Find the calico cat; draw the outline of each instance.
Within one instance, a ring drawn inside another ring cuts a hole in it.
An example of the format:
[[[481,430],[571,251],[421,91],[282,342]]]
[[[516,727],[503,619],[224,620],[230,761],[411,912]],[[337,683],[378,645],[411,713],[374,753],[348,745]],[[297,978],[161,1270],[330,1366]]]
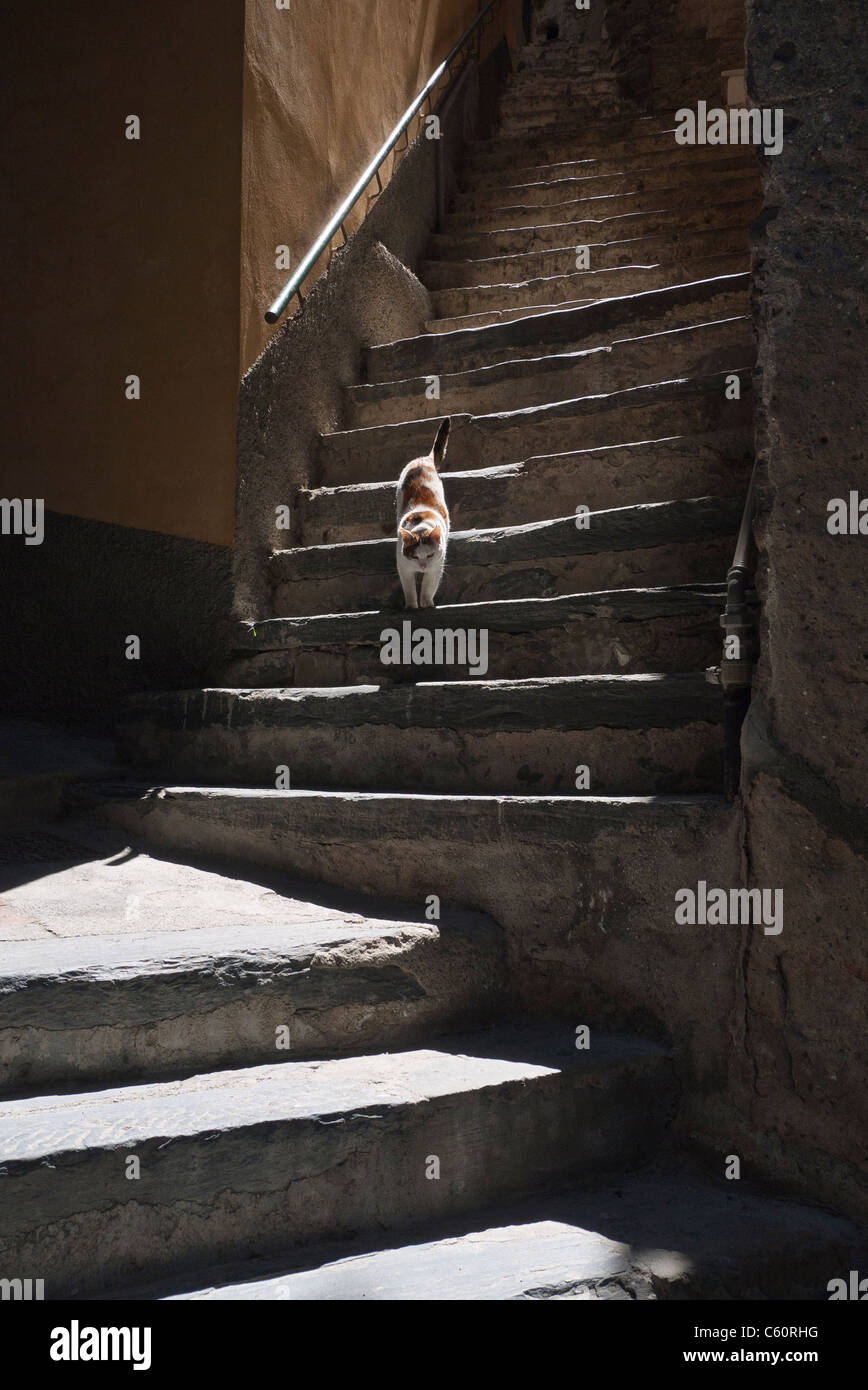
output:
[[[398,537],[397,548],[397,566],[407,608],[432,607],[444,568],[449,530],[449,517],[442,484],[438,471],[446,452],[451,420],[447,419],[440,424],[430,455],[409,462],[401,473],[397,490]],[[416,577],[421,574],[421,592],[417,602]]]

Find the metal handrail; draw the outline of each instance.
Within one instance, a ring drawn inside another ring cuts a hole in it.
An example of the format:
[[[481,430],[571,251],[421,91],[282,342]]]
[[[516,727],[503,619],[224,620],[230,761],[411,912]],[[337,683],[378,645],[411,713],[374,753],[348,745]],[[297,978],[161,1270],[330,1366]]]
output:
[[[293,274],[265,313],[265,320],[272,324],[278,321],[293,295],[297,295],[300,305],[304,302],[300,287],[316,262],[327,247],[338,230],[342,232],[345,243],[348,239],[344,223],[346,218],[373,178],[377,178],[378,194],[384,188],[378,171],[451,64],[490,13],[499,0],[488,0],[484,7],[438,67],[393,130],[306,254]]]

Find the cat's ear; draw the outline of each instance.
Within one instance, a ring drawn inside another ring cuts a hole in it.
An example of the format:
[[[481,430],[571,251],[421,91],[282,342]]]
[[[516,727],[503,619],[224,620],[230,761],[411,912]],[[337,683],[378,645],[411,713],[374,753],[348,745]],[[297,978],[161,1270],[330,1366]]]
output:
[[[438,430],[432,449],[432,456],[435,466],[439,469],[441,463],[445,455],[447,446],[451,423],[451,418],[447,418],[441,424]]]
[[[412,547],[418,545],[420,540],[419,535],[402,527],[400,529],[400,535],[405,547]]]
[[[439,524],[435,524],[430,530],[426,538],[428,542],[436,546],[439,546],[441,541],[441,528]]]

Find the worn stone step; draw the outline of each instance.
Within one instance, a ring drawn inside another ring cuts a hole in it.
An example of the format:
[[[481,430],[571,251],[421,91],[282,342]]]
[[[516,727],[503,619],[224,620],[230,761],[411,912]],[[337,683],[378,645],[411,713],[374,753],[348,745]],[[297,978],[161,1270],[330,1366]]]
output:
[[[423,334],[370,348],[364,359],[365,383],[385,383],[424,375],[466,371],[515,359],[538,358],[570,347],[587,349],[607,345],[620,338],[633,337],[708,320],[739,316],[749,311],[750,274],[742,273],[709,280],[688,280],[685,284],[623,296],[577,308],[557,308],[545,313],[529,314],[502,324],[438,335]]]
[[[759,184],[754,175],[740,171],[708,173],[700,180],[692,179],[688,169],[678,178],[663,179],[655,187],[629,186],[622,190],[602,189],[598,191],[567,180],[565,186],[549,185],[550,198],[543,202],[532,188],[529,201],[521,198],[522,188],[516,189],[517,199],[511,202],[505,199],[512,189],[505,190],[503,200],[480,208],[459,206],[447,216],[444,230],[447,235],[483,234],[505,227],[532,227],[625,215],[638,210],[677,206],[687,193],[701,202],[716,201],[714,194],[719,189],[722,198],[730,202],[746,201],[751,195],[759,197]]]
[[[694,1057],[700,1074],[708,1077],[710,1060],[720,1056],[719,1020],[732,1006],[732,984],[740,959],[738,935],[715,926],[678,926],[675,921],[676,893],[701,878],[714,885],[737,886],[743,882],[740,812],[720,797],[473,796],[171,787],[143,796],[120,790],[104,811],[127,832],[150,843],[196,853],[222,854],[230,843],[235,854],[254,863],[358,891],[389,895],[397,890],[421,903],[436,895],[442,905],[454,902],[491,914],[507,935],[511,975],[529,1009],[561,1010],[575,1023],[655,1017],[674,1041]],[[701,971],[706,1008],[700,1018],[695,1011],[695,979]]]
[[[556,41],[545,39],[534,40],[519,50],[516,60],[516,71],[520,74],[526,72],[534,76],[562,72],[585,71],[589,66],[596,70],[608,70],[611,66],[611,59],[607,47],[599,42],[599,38],[593,41],[584,30],[578,32],[574,23],[570,35],[561,30]]]
[[[585,116],[581,121],[571,122],[567,111],[556,126],[544,134],[542,144],[548,138],[569,144],[583,156],[605,154],[614,146],[623,146],[635,153],[637,145],[646,148],[650,139],[675,131],[674,110],[640,116],[630,112],[614,111],[604,117],[597,113],[591,120]],[[540,144],[540,133],[534,132],[529,140],[520,136],[497,133],[485,139],[468,141],[465,147],[464,166],[468,171],[506,161],[504,157],[517,146]]]
[[[746,226],[759,210],[761,201],[757,195],[732,201],[713,202],[684,209],[674,203],[669,206],[653,206],[611,217],[591,216],[578,221],[560,221],[528,226],[503,226],[483,233],[435,234],[429,238],[427,253],[430,259],[459,260],[538,252],[548,249],[561,249],[566,244],[581,245],[622,240],[648,235],[686,235],[693,230],[739,228]]]
[[[549,84],[560,81],[564,83],[580,81],[587,77],[592,77],[601,71],[606,71],[606,66],[601,58],[590,59],[576,55],[575,61],[564,65],[563,75],[559,77],[557,71],[548,67],[543,61],[540,55],[536,55],[537,61],[533,66],[529,66],[528,49],[521,49],[517,56],[517,65],[506,81],[506,90],[517,90],[524,84],[533,89],[542,88]]]
[[[489,528],[508,516],[513,524],[546,520],[552,512],[563,516],[580,493],[592,511],[644,502],[660,502],[689,495],[700,484],[712,495],[745,494],[752,460],[752,432],[746,428],[703,436],[678,436],[602,448],[530,457],[522,462],[484,469],[443,473],[451,519],[456,530],[467,530],[470,524]],[[306,546],[370,539],[394,534],[394,505],[398,479],[382,482],[302,490],[297,501],[300,542]]]
[[[529,139],[551,135],[559,142],[563,137],[565,125],[569,123],[574,132],[574,145],[585,149],[587,140],[605,142],[617,138],[614,131],[603,132],[594,129],[601,107],[617,108],[617,88],[610,82],[604,82],[596,89],[577,93],[570,101],[524,99],[513,104],[505,102],[501,104],[497,129],[499,138],[505,141]]]
[[[682,583],[725,575],[743,509],[743,499],[732,495],[724,498],[704,497],[624,507],[577,516],[575,510],[568,516],[529,524],[453,533],[449,541],[447,568],[437,597],[440,604],[479,602],[501,598],[544,597],[624,584]],[[342,613],[352,605],[388,606],[401,601],[393,538],[281,550],[273,554],[268,568],[276,614]]]
[[[707,197],[713,189],[719,188],[721,194],[733,183],[739,184],[749,179],[758,180],[756,165],[747,166],[741,156],[724,161],[718,157],[707,160],[665,162],[657,156],[643,165],[604,173],[582,164],[557,166],[553,169],[531,170],[523,176],[512,170],[498,180],[459,189],[452,207],[454,213],[490,212],[512,207],[557,206],[592,197],[647,193],[687,186],[697,198]]]
[[[6,1268],[46,1270],[46,1295],[64,1299],[181,1272],[206,1262],[257,1257],[320,1240],[404,1228],[415,1223],[641,1161],[660,1142],[677,1099],[673,1068],[665,1049],[639,1040],[597,1036],[588,1052],[577,1051],[572,1028],[566,1025],[455,1038],[428,1049],[307,1062],[293,1061],[125,1088],[0,1103],[0,1154],[7,1200],[0,1211],[0,1255]],[[426,1166],[432,1153],[440,1159],[440,1181],[428,1181]],[[127,1177],[130,1154],[141,1162],[137,1181]]]
[[[498,409],[507,398],[512,409],[555,402],[586,393],[602,394],[635,386],[654,379],[665,361],[667,372],[689,377],[730,370],[738,371],[755,356],[752,318],[744,315],[721,319],[712,318],[684,327],[628,338],[615,338],[604,346],[510,360],[465,372],[438,375],[439,396],[429,400],[430,377],[422,376],[401,381],[347,388],[346,425],[364,427],[427,415],[433,419],[441,417],[444,409],[479,414]]]
[[[543,405],[474,416],[453,414],[449,454],[451,464],[460,468],[487,467],[513,462],[537,453],[552,453],[582,447],[606,446],[673,433],[707,432],[715,428],[739,428],[749,416],[751,361],[738,373],[742,391],[739,399],[726,399],[728,373],[656,382],[599,395],[589,395]],[[350,482],[373,481],[398,474],[406,463],[431,449],[431,419],[422,419],[326,434],[320,438],[320,484],[330,486]]]
[[[457,183],[454,210],[483,211],[498,207],[531,206],[535,203],[559,203],[607,193],[651,192],[691,184],[712,190],[716,176],[723,179],[758,179],[757,160],[746,160],[743,150],[733,150],[727,154],[686,158],[683,153],[646,155],[624,159],[613,168],[596,160],[570,160],[560,164],[544,164],[518,170],[512,167],[493,171],[487,178],[477,177],[466,183]]]
[[[274,786],[276,766],[289,766],[293,787],[446,793],[507,792],[561,793],[593,790],[596,795],[713,791],[720,787],[722,697],[700,672],[623,677],[565,677],[519,681],[479,681],[293,690],[208,689],[137,697],[123,719],[120,734],[125,756],[134,768],[156,767],[162,777],[205,783]],[[417,981],[397,967],[384,985],[383,1003],[423,994]],[[379,1001],[375,968],[346,1003],[364,1002],[366,987],[374,1004]],[[312,980],[319,1009],[328,1010],[330,975]],[[267,1021],[277,1016],[273,999],[260,1038],[260,1056],[275,1044]],[[589,768],[589,785],[576,789],[577,762]],[[341,1003],[340,978],[335,977],[335,1003]],[[275,949],[269,951],[273,974]]]
[[[469,153],[458,173],[458,188],[488,188],[509,181],[516,175],[520,182],[531,182],[539,178],[562,177],[566,174],[602,174],[659,169],[669,165],[673,168],[713,167],[730,168],[737,164],[757,171],[757,154],[753,146],[735,145],[685,146],[659,136],[672,132],[672,114],[663,120],[623,122],[616,133],[616,153],[612,152],[612,140],[588,146],[587,139],[574,140],[572,148],[550,161],[544,153],[534,149],[526,163],[519,156],[499,161],[494,155]],[[636,147],[636,138],[642,135],[659,137],[650,150],[647,138],[640,147]]]
[[[76,835],[92,851],[89,859],[26,879],[0,868],[2,900],[40,935],[4,944],[0,961],[0,1070],[3,1094],[178,1075],[225,1066],[251,1065],[390,1045],[405,1046],[495,1014],[508,997],[502,934],[489,918],[459,909],[444,909],[440,922],[425,922],[423,904],[354,896],[293,881],[284,875],[155,859],[116,834],[113,845],[98,844],[91,830]],[[289,1029],[288,1053],[279,1050],[278,1029]]]
[[[461,289],[434,296],[460,312],[428,320],[425,325],[426,332],[433,335],[499,325],[529,316],[544,315],[557,308],[576,309],[654,290],[674,287],[697,276],[705,280],[739,273],[749,260],[747,252],[734,255],[714,257],[707,260],[687,260],[680,264],[622,267],[596,272],[577,273],[575,277],[552,277],[492,293],[485,286],[478,289]]]
[[[672,261],[706,259],[712,254],[748,253],[749,241],[746,229],[739,227],[680,229],[637,237],[630,236],[614,241],[593,241],[584,243],[590,269],[600,270],[659,261],[665,257]],[[530,252],[462,260],[436,260],[423,262],[421,274],[428,289],[434,291],[496,283],[509,284],[552,275],[574,274],[577,267],[577,243],[558,247],[546,247]]]
[[[685,282],[694,277],[708,279],[749,269],[750,255],[746,245],[734,253],[718,251],[706,258],[684,259],[678,249],[659,258],[639,258],[632,264],[540,277],[513,284],[487,284],[437,291],[432,296],[437,327],[441,332],[445,324],[458,327],[466,320],[482,323],[497,322],[526,308],[592,301],[641,292]]]
[[[573,32],[570,36],[560,33],[556,42],[545,39],[534,40],[517,51],[515,71],[518,76],[528,74],[534,77],[564,73],[611,70],[611,58],[607,48],[599,40],[599,36],[592,42],[586,33]]]
[[[464,162],[465,173],[470,175],[478,170],[489,172],[513,167],[562,162],[579,157],[596,159],[602,164],[610,163],[612,167],[625,156],[652,155],[661,152],[667,156],[674,148],[704,155],[711,148],[728,151],[729,146],[677,146],[675,139],[677,126],[673,114],[663,128],[656,127],[645,134],[614,131],[610,134],[590,126],[584,132],[571,123],[547,126],[536,131],[502,133],[486,141],[470,142]]]
[[[511,98],[518,94],[549,93],[558,80],[556,74],[541,65],[538,69],[531,71],[526,68],[520,71],[514,70],[507,76],[502,100]],[[603,83],[610,83],[616,78],[610,63],[604,61],[592,62],[582,60],[570,66],[564,81],[577,89],[584,83],[595,85]]]
[[[512,92],[522,89],[523,83],[531,90],[542,90],[557,79],[557,75],[541,58],[537,65],[530,69],[526,64],[526,50],[520,50],[516,59],[520,65],[512,70],[506,79],[505,92]],[[577,82],[587,79],[592,80],[601,77],[611,77],[613,71],[610,63],[605,60],[601,54],[592,59],[586,56],[581,49],[577,49],[573,60],[565,66],[565,81]]]
[[[547,101],[581,92],[586,84],[612,80],[612,71],[604,66],[584,62],[559,71],[541,66],[532,70],[527,67],[515,70],[507,77],[500,103],[517,99],[537,99]]]
[[[548,66],[548,60],[540,56],[533,67],[527,66],[527,50],[520,50],[516,56],[518,66],[511,71],[506,80],[505,91],[509,93],[526,88],[530,90],[546,90],[549,85],[559,80],[576,83],[586,79],[591,80],[614,75],[611,63],[601,52],[589,58],[582,47],[577,47],[571,60],[564,64],[564,77],[559,79],[556,70]]]
[[[826,1300],[830,1280],[864,1263],[865,1233],[854,1223],[819,1208],[752,1190],[747,1184],[717,1181],[694,1165],[672,1160],[610,1182],[467,1215],[459,1225],[417,1231],[411,1244],[401,1244],[387,1237],[367,1245],[360,1242],[311,1251],[303,1261],[265,1262],[199,1270],[192,1279],[146,1290],[142,1297],[206,1301],[327,1301],[656,1300]]]
[[[583,66],[579,71],[573,70],[565,82],[559,82],[553,74],[538,74],[534,75],[513,74],[507,82],[501,97],[499,109],[513,111],[517,102],[535,103],[547,107],[562,93],[580,97],[589,93],[611,91],[617,84],[616,76],[610,67],[593,67]],[[601,102],[597,109],[604,109]]]
[[[421,679],[458,680],[481,675],[505,680],[563,674],[580,675],[700,670],[719,661],[721,645],[719,619],[725,600],[725,582],[637,589],[621,588],[593,593],[454,604],[408,614],[403,608],[264,620],[238,624],[228,639],[227,659],[221,678],[224,685],[253,687],[347,685]],[[443,661],[452,639],[437,639],[436,633],[462,631],[475,643],[486,633],[486,670],[480,672],[478,660],[461,666]],[[415,664],[386,664],[381,660],[387,633],[396,632],[403,642],[405,630],[411,654],[415,642],[422,660]],[[432,652],[423,652],[418,631],[432,632]]]
[[[104,779],[111,774],[115,754],[112,739],[76,733],[27,718],[0,718],[0,835],[49,822],[62,815],[66,787],[75,782],[89,778]]]
[[[551,97],[504,97],[500,105],[498,131],[504,138],[561,128],[567,111],[574,121],[590,124],[602,106],[614,104],[617,96],[617,82],[611,77],[581,83],[567,102]]]
[[[661,362],[665,362],[667,372],[693,378],[728,371],[740,371],[756,356],[751,318],[744,314],[720,318],[707,313],[687,326],[667,328],[625,337],[614,336],[606,344],[558,352],[554,346],[546,355],[515,356],[470,370],[437,374],[438,397],[429,399],[430,376],[411,377],[396,381],[347,388],[347,427],[361,428],[423,417],[439,419],[445,410],[478,415],[497,410],[507,399],[512,410],[558,402],[585,394],[604,395],[651,382],[659,375]]]
[[[512,167],[492,173],[487,180],[474,180],[466,185],[458,184],[453,205],[455,213],[489,213],[512,207],[555,206],[602,196],[621,196],[644,191],[652,208],[659,206],[661,191],[682,189],[692,183],[712,191],[716,174],[731,184],[756,182],[756,168],[740,158],[698,160],[692,161],[679,157],[659,154],[602,165],[596,160],[576,160],[518,170]],[[667,204],[679,209],[680,199],[673,193]],[[692,207],[680,209],[685,216],[699,208],[695,200]],[[703,201],[734,201],[732,195],[725,200],[711,198]],[[568,220],[554,216],[551,221]]]
[[[598,117],[599,111],[612,102],[617,90],[617,85],[613,75],[585,71],[564,76],[546,75],[526,76],[522,74],[513,75],[506,84],[499,103],[500,115],[510,121],[519,121],[526,116],[535,120],[543,111],[550,122],[553,112],[556,119],[562,120],[564,111],[574,112],[579,106],[586,106],[589,93],[594,96],[592,116]]]

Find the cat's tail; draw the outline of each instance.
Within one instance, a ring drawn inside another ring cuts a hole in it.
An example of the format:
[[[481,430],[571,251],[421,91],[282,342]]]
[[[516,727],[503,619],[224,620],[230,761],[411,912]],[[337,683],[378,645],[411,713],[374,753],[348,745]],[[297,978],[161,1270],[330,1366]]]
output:
[[[447,444],[450,430],[451,420],[448,416],[441,424],[438,430],[432,449],[432,457],[436,468],[439,469],[446,452]]]

